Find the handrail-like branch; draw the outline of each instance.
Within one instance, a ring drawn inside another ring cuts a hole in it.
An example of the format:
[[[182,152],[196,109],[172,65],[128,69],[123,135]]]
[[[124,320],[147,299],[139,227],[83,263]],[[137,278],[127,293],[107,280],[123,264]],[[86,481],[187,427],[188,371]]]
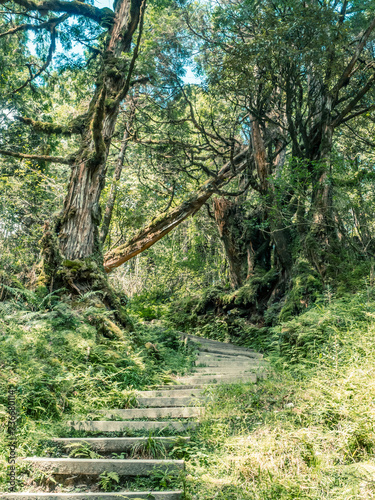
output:
[[[76,0],[72,1],[56,0],[47,0],[43,2],[37,2],[33,0],[13,0],[15,4],[19,5],[30,11],[35,11],[43,13],[49,12],[64,12],[73,15],[81,15],[94,21],[100,24],[107,23],[111,24],[113,22],[115,14],[110,8],[103,8],[101,9],[87,3]],[[8,3],[9,0],[0,0],[0,5]]]
[[[43,155],[29,154],[25,154],[7,150],[0,149],[0,155],[8,156],[23,159],[41,160],[44,161],[57,163],[70,165],[74,163],[74,158],[57,157],[53,156]]]

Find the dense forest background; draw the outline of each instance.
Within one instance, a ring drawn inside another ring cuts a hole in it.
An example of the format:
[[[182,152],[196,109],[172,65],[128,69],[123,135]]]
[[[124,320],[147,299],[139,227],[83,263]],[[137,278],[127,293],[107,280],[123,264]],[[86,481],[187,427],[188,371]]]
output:
[[[52,389],[63,398],[57,404],[48,399],[47,382],[36,375],[45,363],[51,375],[67,371],[74,342],[69,340],[62,360],[54,353],[40,365],[35,360],[49,343],[47,329],[68,330],[97,339],[83,348],[96,351],[96,362],[106,374],[105,351],[119,371],[124,361],[115,360],[116,345],[128,353],[130,346],[165,345],[160,359],[146,350],[144,366],[129,358],[138,374],[97,397],[95,404],[115,404],[127,386],[142,387],[150,377],[163,377],[163,362],[168,373],[187,369],[190,353],[171,360],[171,350],[178,349],[177,333],[182,331],[255,348],[270,357],[276,370],[284,370],[286,396],[281,385],[265,389],[254,403],[254,420],[261,404],[270,410],[296,394],[303,399],[302,383],[319,366],[320,388],[330,379],[339,382],[355,363],[371,363],[375,280],[375,2],[368,0],[345,1],[329,0],[219,0],[215,1],[119,0],[104,9],[96,2],[53,0],[0,0],[0,312],[8,344],[2,361],[28,396],[24,417],[39,420],[44,413],[32,407],[40,389],[38,408],[48,407],[48,417],[59,420],[64,412],[83,410],[72,387],[87,368],[78,354],[75,374],[69,383],[58,382]],[[374,425],[359,417],[370,396],[361,394],[361,404],[345,414],[352,432],[342,434],[323,476],[337,459],[341,465],[374,457]],[[251,498],[303,498],[297,472],[289,487],[283,478],[277,491],[272,484],[273,464],[268,479],[243,474],[255,486]],[[321,482],[310,498],[374,498],[370,485],[355,482],[352,497],[343,494],[347,471],[333,483]],[[319,415],[319,424],[330,431],[340,422],[339,399]],[[321,459],[308,447],[309,436],[297,450],[303,468],[317,467]],[[353,377],[353,388],[371,380],[370,367]],[[238,498],[238,491],[222,485],[223,498]],[[23,337],[32,321],[33,348]],[[327,403],[327,394],[314,388],[317,401]],[[30,367],[31,378],[25,379],[21,365]],[[191,455],[205,468],[211,461]],[[240,393],[233,392],[233,400],[240,409]],[[298,425],[319,425],[314,421],[301,419]],[[211,483],[206,493],[210,499],[215,490]],[[90,381],[82,391],[94,391]]]
[[[302,312],[328,289],[351,286],[371,269],[373,254],[373,182],[374,22],[371,2],[256,2],[180,3],[169,2],[135,3],[125,41],[117,37],[111,20],[102,18],[109,10],[71,4],[44,5],[3,2],[1,45],[2,123],[1,156],[1,255],[5,283],[15,275],[28,285],[54,290],[66,287],[73,295],[93,289],[104,291],[102,264],[113,283],[129,297],[145,293],[145,309],[155,300],[182,299],[181,310],[192,311],[187,298],[206,289],[206,306],[225,318],[231,310],[240,307],[243,318],[256,327]],[[196,75],[194,84],[183,78],[187,71]],[[140,253],[158,240],[157,246]]]

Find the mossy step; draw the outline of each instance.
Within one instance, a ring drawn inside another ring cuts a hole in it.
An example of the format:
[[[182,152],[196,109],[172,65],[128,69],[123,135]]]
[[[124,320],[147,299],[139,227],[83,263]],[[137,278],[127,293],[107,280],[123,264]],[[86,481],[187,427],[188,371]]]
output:
[[[27,463],[40,470],[54,474],[63,475],[92,475],[96,476],[106,472],[115,472],[120,476],[150,476],[156,470],[177,472],[184,469],[184,460],[132,459],[88,459],[66,458],[53,458],[29,457],[21,460]]]
[[[171,417],[172,418],[192,418],[201,416],[204,410],[202,407],[189,407],[175,408],[164,407],[160,408],[153,408],[131,409],[122,409],[100,410],[100,414],[104,415],[108,418],[113,418],[120,417],[126,419],[155,419]]]
[[[257,374],[248,372],[250,373],[246,373],[234,375],[221,375],[223,374],[215,375],[201,375],[186,377],[178,379],[180,383],[184,383],[188,384],[192,383],[203,384],[211,384],[218,383],[216,384],[226,383],[249,382],[257,383]]]
[[[138,404],[144,407],[187,407],[192,406],[200,400],[204,398],[203,396],[188,396],[184,397],[149,397],[137,398]]]
[[[152,500],[182,500],[182,491],[177,490],[175,491],[164,491],[160,492],[158,491],[126,492],[128,491],[113,493],[26,493],[14,493],[2,494],[2,498],[9,500],[90,500],[116,500],[139,499]]]
[[[92,432],[116,432],[139,431],[147,431],[168,429],[172,431],[183,432],[190,429],[194,429],[198,424],[194,422],[154,421],[81,421],[79,422],[68,422],[71,428],[79,431]]]
[[[54,438],[53,441],[58,444],[60,444],[70,450],[70,445],[84,443],[89,445],[92,450],[103,453],[120,452],[130,450],[137,446],[148,442],[149,437],[130,437],[126,438]],[[154,441],[161,444],[166,448],[172,447],[176,442],[178,440],[190,441],[190,437],[151,437]]]

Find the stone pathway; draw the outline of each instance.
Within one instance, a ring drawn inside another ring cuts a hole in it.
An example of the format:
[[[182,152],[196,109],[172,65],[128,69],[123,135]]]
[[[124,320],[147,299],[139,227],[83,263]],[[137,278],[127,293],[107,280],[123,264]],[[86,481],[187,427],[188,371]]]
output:
[[[114,472],[120,476],[135,477],[152,475],[156,468],[161,473],[184,471],[184,461],[168,459],[112,458],[102,458],[114,454],[133,454],[152,440],[156,451],[159,447],[172,448],[178,439],[189,440],[189,436],[180,437],[175,435],[162,437],[106,437],[112,433],[123,433],[130,434],[140,431],[147,433],[158,431],[167,434],[183,433],[198,426],[197,420],[204,413],[204,391],[209,385],[222,383],[255,382],[266,375],[266,364],[262,359],[262,355],[251,350],[228,344],[184,334],[186,341],[196,344],[198,351],[195,369],[187,376],[176,378],[176,385],[161,386],[154,390],[138,392],[138,408],[109,410],[101,412],[106,420],[93,421],[68,422],[72,430],[93,433],[104,433],[101,437],[67,438],[55,438],[54,442],[68,451],[73,444],[84,443],[101,458],[45,458],[35,457],[22,459],[33,467],[59,479],[59,482],[68,483],[80,478],[86,480],[86,490],[97,489],[96,485],[100,474]],[[30,492],[6,494],[4,498],[18,500],[30,500],[34,499],[53,500],[65,499],[74,500],[113,500],[117,499],[182,500],[183,492],[179,490],[171,491],[121,491],[110,493],[104,493],[96,491],[76,493]],[[82,480],[79,485],[82,491]]]

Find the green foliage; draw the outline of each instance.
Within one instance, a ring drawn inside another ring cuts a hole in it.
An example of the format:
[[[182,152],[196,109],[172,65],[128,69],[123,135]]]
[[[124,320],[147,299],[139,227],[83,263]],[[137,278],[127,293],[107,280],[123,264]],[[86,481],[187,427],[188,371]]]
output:
[[[103,491],[107,492],[115,490],[120,480],[119,475],[115,472],[110,471],[112,472],[104,472],[100,474],[98,484]]]
[[[290,288],[286,296],[286,299],[279,316],[280,321],[286,321],[296,315],[307,309],[319,299],[321,298],[323,290],[322,278],[308,261],[304,259],[299,259],[295,264],[292,273]]]
[[[167,468],[163,469],[155,467],[151,475],[151,479],[154,484],[155,491],[166,489],[173,490],[174,488],[178,488],[181,480],[178,473],[174,470],[170,470]]]
[[[339,299],[327,297],[325,303],[311,308],[308,312],[281,325],[277,329],[282,336],[280,345],[281,355],[276,352],[270,357],[274,371],[267,380],[254,385],[242,384],[218,387],[210,391],[204,420],[190,442],[176,446],[176,454],[188,460],[190,472],[187,477],[187,488],[193,499],[196,494],[204,500],[211,498],[255,500],[308,498],[318,500],[372,498],[375,492],[372,480],[375,468],[374,438],[375,420],[371,409],[375,391],[374,364],[375,354],[373,339],[375,326],[374,297],[365,292]],[[297,332],[301,350],[297,349],[295,343]]]
[[[133,446],[132,452],[132,456],[142,458],[144,459],[149,458],[155,459],[156,458],[164,458],[166,455],[166,451],[165,447],[163,443],[155,439],[154,438],[151,432],[150,432],[148,437],[144,441],[137,444]]]
[[[101,458],[99,454],[98,454],[93,450],[92,449],[90,444],[86,443],[84,441],[80,443],[72,443],[67,445],[67,447],[70,451],[69,456],[73,458],[83,458],[92,459]]]

